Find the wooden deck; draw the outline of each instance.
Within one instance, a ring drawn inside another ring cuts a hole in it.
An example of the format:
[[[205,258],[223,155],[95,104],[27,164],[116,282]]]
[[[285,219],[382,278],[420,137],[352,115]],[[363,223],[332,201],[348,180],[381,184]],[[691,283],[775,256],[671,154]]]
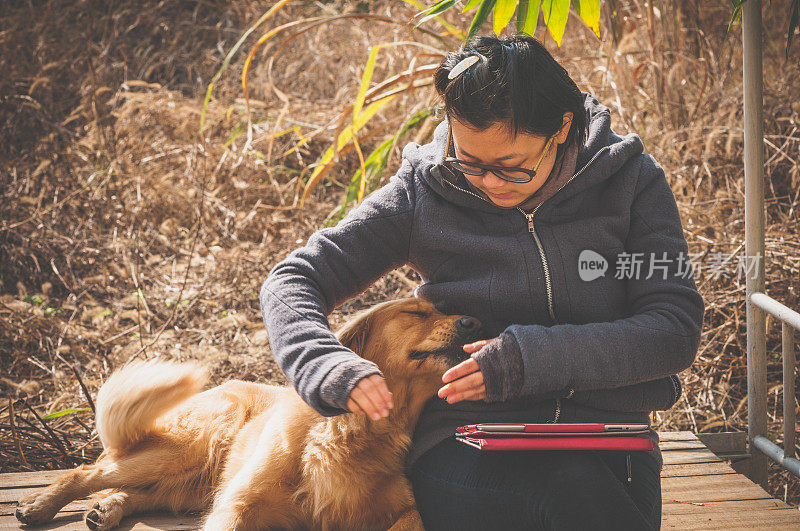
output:
[[[661,444],[665,465],[662,473],[663,529],[761,529],[800,530],[800,512],[779,500],[771,498],[764,490],[733,470],[728,463],[713,453],[690,432],[661,432]],[[28,493],[53,481],[62,471],[5,474],[0,477],[0,529],[23,529],[13,515],[17,500]],[[150,530],[184,530],[198,528],[198,516],[175,517],[164,514],[129,516],[118,529]],[[86,529],[81,517],[87,508],[85,499],[68,504],[49,525],[41,526],[35,529]]]

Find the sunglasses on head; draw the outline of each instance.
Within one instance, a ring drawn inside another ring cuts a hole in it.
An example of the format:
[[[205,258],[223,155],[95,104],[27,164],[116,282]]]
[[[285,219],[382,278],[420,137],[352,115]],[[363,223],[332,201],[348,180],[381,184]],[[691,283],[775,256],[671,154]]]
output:
[[[535,176],[540,165],[547,154],[552,144],[553,136],[548,138],[544,148],[540,157],[533,169],[528,169],[520,167],[512,167],[491,165],[461,160],[457,158],[449,156],[452,139],[452,130],[448,124],[448,134],[447,141],[445,145],[445,155],[443,159],[444,164],[451,169],[463,173],[467,175],[478,176],[484,175],[486,171],[490,171],[499,178],[506,181],[516,183],[526,183],[531,181]]]

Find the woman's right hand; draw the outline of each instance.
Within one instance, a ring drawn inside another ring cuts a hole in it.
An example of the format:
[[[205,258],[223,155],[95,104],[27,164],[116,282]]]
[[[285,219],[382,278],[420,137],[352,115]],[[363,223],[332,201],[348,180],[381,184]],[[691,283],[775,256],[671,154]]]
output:
[[[361,379],[351,393],[347,401],[347,406],[350,411],[367,415],[374,420],[378,420],[389,415],[389,409],[393,409],[392,395],[387,386],[384,378],[380,374],[375,374]]]

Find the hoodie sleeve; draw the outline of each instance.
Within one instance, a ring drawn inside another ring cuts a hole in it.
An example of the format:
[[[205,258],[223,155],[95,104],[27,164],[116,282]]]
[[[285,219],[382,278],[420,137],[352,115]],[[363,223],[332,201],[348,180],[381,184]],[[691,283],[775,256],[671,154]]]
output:
[[[538,325],[512,325],[505,329],[517,342],[503,341],[512,346],[472,354],[479,364],[512,367],[520,365],[506,358],[521,358],[522,379],[505,374],[493,380],[519,381],[514,390],[506,390],[507,396],[530,396],[560,391],[564,394],[629,386],[661,379],[678,373],[693,364],[699,345],[705,304],[696,287],[691,271],[684,273],[688,266],[688,246],[684,237],[676,202],[663,170],[651,156],[641,156],[642,165],[632,199],[629,233],[624,247],[627,253],[644,253],[640,277],[626,279],[630,317],[608,322],[546,326]],[[658,265],[666,263],[666,274],[657,268],[648,279],[651,255]],[[497,392],[498,386],[487,379],[487,397]]]
[[[350,393],[360,379],[380,372],[377,365],[362,358],[340,343],[330,328],[327,316],[345,301],[358,295],[384,274],[408,261],[409,243],[415,201],[413,168],[405,158],[400,169],[385,185],[371,194],[334,227],[324,228],[314,233],[306,243],[272,268],[260,290],[260,305],[273,355],[289,381],[306,403],[322,415],[331,416],[347,412],[346,403]]]

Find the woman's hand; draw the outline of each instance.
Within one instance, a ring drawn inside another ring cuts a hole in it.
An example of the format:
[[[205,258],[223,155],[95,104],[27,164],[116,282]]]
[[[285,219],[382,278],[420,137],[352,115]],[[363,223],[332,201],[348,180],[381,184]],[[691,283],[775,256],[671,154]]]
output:
[[[486,392],[483,374],[474,358],[470,358],[444,372],[442,380],[446,385],[439,389],[438,396],[451,404],[463,400],[480,400],[486,397]],[[463,346],[464,351],[470,354],[477,352],[492,340],[477,341]]]
[[[370,416],[374,421],[389,416],[389,409],[393,409],[392,395],[387,386],[383,377],[377,373],[360,380],[356,386],[351,392],[350,396],[347,401],[347,406],[350,411]]]

